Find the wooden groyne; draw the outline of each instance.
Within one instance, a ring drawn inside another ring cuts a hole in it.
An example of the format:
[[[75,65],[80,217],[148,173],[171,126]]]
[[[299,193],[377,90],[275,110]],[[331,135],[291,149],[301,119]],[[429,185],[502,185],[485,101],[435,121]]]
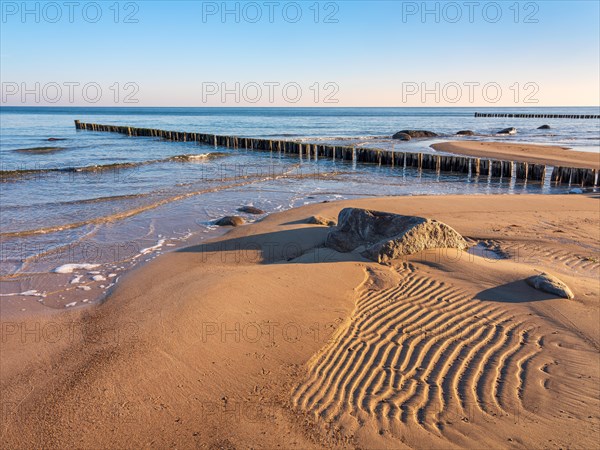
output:
[[[273,140],[177,131],[172,131],[124,126],[83,123],[75,120],[75,129],[82,130],[119,133],[131,136],[156,137],[173,141],[192,142],[235,149],[240,149],[275,152],[282,154],[293,154],[311,160],[326,159],[368,163],[401,168],[412,168],[436,172],[455,173],[476,176],[504,178],[544,182],[546,178],[547,165],[461,156],[441,155],[427,153],[399,152],[381,149],[349,146],[339,146],[283,140]],[[585,187],[598,185],[598,170],[555,167],[549,179],[557,184],[563,183]]]
[[[475,112],[474,117],[497,118],[534,118],[536,119],[541,118],[545,118],[576,119],[600,119],[600,115],[573,115],[555,114],[551,114],[509,113],[481,113]]]

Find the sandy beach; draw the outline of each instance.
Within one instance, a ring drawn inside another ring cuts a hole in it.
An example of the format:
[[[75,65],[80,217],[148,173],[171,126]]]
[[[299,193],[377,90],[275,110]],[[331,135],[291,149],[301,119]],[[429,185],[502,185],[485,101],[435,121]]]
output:
[[[436,150],[445,152],[477,157],[487,157],[491,158],[549,165],[582,168],[600,169],[600,153],[594,152],[584,152],[554,145],[547,145],[516,143],[469,141],[452,141],[430,145]]]
[[[404,450],[600,450],[600,1],[425,2],[421,1],[230,2],[157,0],[141,2],[1,2],[0,201],[0,450]]]
[[[125,277],[102,304],[52,313],[33,300],[26,314],[3,303],[1,387],[3,448],[128,448],[137,447],[210,448],[593,448],[600,438],[599,385],[599,203],[598,194],[583,195],[522,195],[385,197],[314,204],[271,215],[254,224],[242,226],[209,243],[165,254]],[[453,227],[467,239],[471,251],[430,250],[382,265],[365,259],[356,253],[339,253],[322,246],[331,228],[305,223],[313,215],[334,218],[346,206],[434,218]],[[530,288],[523,280],[543,270],[557,276],[571,287],[576,298],[568,300]]]

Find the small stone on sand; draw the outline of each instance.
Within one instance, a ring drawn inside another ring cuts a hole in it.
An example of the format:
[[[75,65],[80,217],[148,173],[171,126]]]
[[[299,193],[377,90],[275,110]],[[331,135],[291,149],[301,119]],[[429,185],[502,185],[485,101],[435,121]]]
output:
[[[540,274],[526,279],[526,281],[531,287],[552,294],[557,295],[563,298],[572,299],[574,298],[574,294],[566,284],[557,278],[546,273],[540,273]]]

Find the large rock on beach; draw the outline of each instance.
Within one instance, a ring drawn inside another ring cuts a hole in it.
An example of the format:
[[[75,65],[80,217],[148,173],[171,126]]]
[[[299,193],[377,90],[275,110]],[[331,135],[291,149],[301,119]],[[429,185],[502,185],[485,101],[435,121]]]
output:
[[[436,137],[439,135],[438,134],[430,131],[424,130],[402,130],[397,133],[394,136],[401,134],[405,134],[410,136],[412,138],[421,138]]]
[[[499,131],[496,133],[499,134],[513,135],[517,134],[517,129],[513,127],[509,127]]]
[[[235,226],[243,225],[245,222],[243,218],[239,216],[225,216],[215,222],[215,225],[222,226],[232,226],[237,227]]]
[[[566,284],[557,278],[547,273],[540,273],[540,274],[526,279],[526,281],[531,287],[563,298],[570,299],[574,299],[574,294]]]
[[[393,139],[405,141],[409,141],[412,139],[410,135],[402,132],[398,132],[392,136]]]
[[[476,133],[471,130],[461,130],[456,133],[456,135],[469,136],[474,136],[475,134]]]
[[[362,256],[377,262],[382,263],[428,249],[437,248],[453,248],[464,250],[468,247],[467,243],[461,235],[448,225],[435,220],[414,216],[406,216],[390,213],[354,208],[345,208],[339,214],[337,227],[329,233],[326,242],[326,246],[340,252],[350,252],[358,249]]]

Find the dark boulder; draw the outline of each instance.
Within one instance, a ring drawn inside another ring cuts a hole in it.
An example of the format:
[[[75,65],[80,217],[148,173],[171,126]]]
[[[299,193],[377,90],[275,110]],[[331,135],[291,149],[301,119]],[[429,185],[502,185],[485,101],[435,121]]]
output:
[[[265,211],[259,208],[257,208],[253,206],[243,206],[239,208],[238,207],[237,211],[240,212],[257,215],[265,214]]]
[[[497,134],[510,135],[518,134],[517,133],[517,129],[513,127],[509,127],[511,128],[506,128],[497,132]]]
[[[456,135],[469,136],[473,136],[476,134],[473,131],[469,130],[462,130],[458,132],[457,131]]]
[[[543,125],[537,128],[539,130],[545,130],[550,129],[552,128],[548,125]]]
[[[232,226],[237,227],[235,226],[243,225],[245,222],[243,218],[238,216],[225,216],[215,222],[215,225],[222,226]]]
[[[411,136],[408,134],[400,132],[394,134],[392,138],[395,139],[405,141],[409,141],[411,140]]]
[[[397,133],[394,136],[401,134],[405,134],[410,136],[412,138],[423,138],[436,137],[439,135],[438,134],[430,131],[424,130],[402,130]]]

